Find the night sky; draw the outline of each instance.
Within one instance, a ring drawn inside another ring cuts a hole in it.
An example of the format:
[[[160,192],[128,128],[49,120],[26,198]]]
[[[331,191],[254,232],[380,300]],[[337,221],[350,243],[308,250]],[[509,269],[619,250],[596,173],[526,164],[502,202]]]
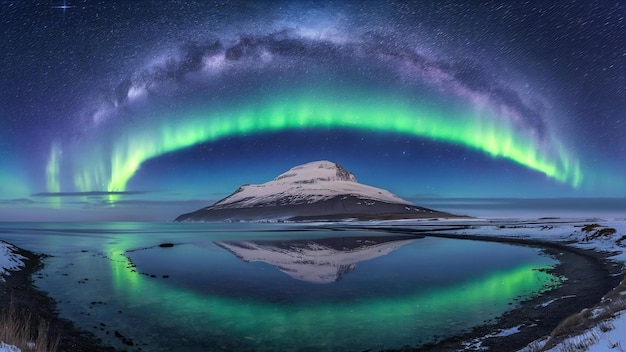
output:
[[[622,1],[380,1],[292,2],[132,1],[0,1],[0,220],[171,220],[180,214],[208,205],[234,191],[240,184],[266,182],[295,165],[322,159],[338,162],[356,175],[360,182],[386,189],[418,204],[425,198],[503,197],[507,198],[626,197],[626,4]]]

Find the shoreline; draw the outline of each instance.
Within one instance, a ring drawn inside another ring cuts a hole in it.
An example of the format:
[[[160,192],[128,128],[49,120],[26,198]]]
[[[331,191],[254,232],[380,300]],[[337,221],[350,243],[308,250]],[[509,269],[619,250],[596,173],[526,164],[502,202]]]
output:
[[[43,267],[42,259],[46,256],[36,254],[13,245],[16,250],[14,252],[24,257],[24,266],[3,276],[5,281],[0,283],[0,307],[8,309],[10,307],[14,308],[20,317],[30,318],[29,323],[32,331],[36,331],[40,321],[45,321],[48,325],[48,335],[51,340],[58,338],[58,352],[75,352],[79,351],[90,352],[116,352],[114,348],[105,345],[94,335],[90,332],[79,329],[70,321],[60,317],[56,308],[57,302],[45,292],[40,290],[34,285],[33,278]]]
[[[471,351],[480,350],[515,351],[526,350],[529,345],[541,340],[545,341],[557,327],[567,319],[601,303],[603,297],[618,288],[626,275],[624,262],[610,257],[622,252],[604,248],[581,248],[574,245],[581,243],[572,238],[554,237],[550,239],[520,235],[494,234],[488,235],[475,233],[488,233],[487,227],[511,223],[523,224],[544,225],[540,218],[529,223],[520,219],[497,220],[493,223],[471,224],[414,224],[409,226],[394,224],[381,224],[377,226],[359,225],[344,227],[404,234],[466,240],[495,242],[539,248],[559,261],[552,272],[569,278],[562,286],[523,302],[517,307],[491,322],[480,325],[467,332],[418,347],[408,346],[398,349],[387,349],[386,352],[401,351]],[[554,223],[570,224],[572,221],[561,221],[557,217]],[[546,301],[551,303],[541,308]],[[570,254],[564,258],[562,253]],[[573,291],[577,297],[571,297]],[[577,263],[581,260],[586,263]]]
[[[470,236],[457,234],[435,233],[426,234],[420,231],[418,235],[478,241],[488,241],[533,247],[560,261],[551,271],[555,275],[568,278],[562,285],[538,296],[520,303],[519,307],[505,313],[494,321],[474,327],[471,331],[433,343],[415,348],[401,349],[396,351],[469,351],[487,349],[493,351],[519,351],[533,342],[548,336],[567,318],[599,303],[604,296],[618,286],[625,276],[622,272],[623,265],[610,259],[611,253],[574,247],[568,244],[534,239],[524,239],[475,235]],[[500,334],[504,331],[510,331],[510,334]],[[394,232],[403,230],[395,227]]]
[[[347,227],[354,229],[372,230],[421,236],[427,236],[479,241],[499,242],[538,248],[547,255],[556,259],[560,262],[550,271],[556,275],[568,277],[563,285],[524,302],[520,302],[519,306],[505,313],[498,318],[475,327],[469,331],[440,341],[417,347],[409,346],[384,351],[439,351],[478,350],[485,347],[497,351],[516,351],[522,349],[532,343],[549,335],[562,321],[586,308],[590,308],[599,303],[602,297],[619,285],[624,276],[622,269],[624,264],[609,258],[614,253],[604,252],[598,249],[585,249],[572,246],[575,242],[561,239],[545,240],[534,238],[514,238],[505,236],[499,237],[492,235],[472,235],[453,233],[471,226],[456,226],[452,228],[426,229],[403,228],[399,226],[388,227],[356,226],[335,224],[326,227],[335,229]],[[59,317],[56,307],[57,302],[46,293],[33,285],[33,278],[44,265],[41,259],[46,257],[15,247],[17,253],[25,257],[24,267],[5,276],[6,283],[0,283],[0,304],[7,308],[11,302],[20,310],[32,316],[31,323],[35,327],[41,318],[47,321],[50,327],[48,335],[52,338],[60,337],[58,351],[115,352],[115,348],[104,345],[93,333],[79,329],[70,321]],[[501,331],[510,331],[503,335]]]

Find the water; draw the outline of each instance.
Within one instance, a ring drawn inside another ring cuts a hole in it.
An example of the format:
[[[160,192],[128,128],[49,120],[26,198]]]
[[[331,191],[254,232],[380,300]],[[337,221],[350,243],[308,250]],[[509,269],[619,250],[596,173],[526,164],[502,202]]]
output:
[[[497,243],[403,236],[375,231],[314,229],[275,224],[71,223],[0,223],[0,238],[32,251],[54,256],[44,260],[45,267],[34,283],[58,301],[61,315],[76,322],[79,327],[94,332],[107,343],[128,350],[159,351],[206,351],[217,350],[260,351],[353,351],[414,346],[467,331],[476,325],[496,318],[522,300],[539,294],[549,286],[558,285],[558,279],[540,269],[555,265],[556,261],[540,254],[538,249]],[[126,346],[119,334],[133,341],[134,346]]]

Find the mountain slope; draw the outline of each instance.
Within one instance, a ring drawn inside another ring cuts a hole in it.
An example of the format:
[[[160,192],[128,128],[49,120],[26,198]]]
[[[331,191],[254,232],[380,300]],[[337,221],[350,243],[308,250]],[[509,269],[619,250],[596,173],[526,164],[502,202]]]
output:
[[[301,221],[310,220],[369,219],[439,217],[448,217],[452,215],[417,206],[385,190],[359,183],[353,174],[338,164],[328,161],[316,161],[294,167],[271,181],[256,185],[244,185],[227,197],[206,208],[180,216],[174,221],[264,221],[287,220]]]

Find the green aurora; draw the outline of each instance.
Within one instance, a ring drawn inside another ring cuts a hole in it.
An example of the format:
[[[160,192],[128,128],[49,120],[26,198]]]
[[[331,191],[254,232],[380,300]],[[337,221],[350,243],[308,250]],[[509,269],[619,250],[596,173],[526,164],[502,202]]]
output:
[[[526,135],[512,124],[477,112],[459,112],[420,108],[414,104],[399,103],[397,98],[373,97],[369,96],[356,99],[329,98],[332,94],[327,94],[323,97],[283,97],[230,110],[217,111],[203,108],[164,118],[157,122],[147,123],[125,131],[111,142],[110,152],[102,152],[104,144],[98,146],[81,159],[73,160],[74,187],[83,192],[97,190],[116,192],[126,191],[127,184],[143,163],[150,159],[196,145],[234,136],[242,136],[300,129],[315,129],[319,130],[342,129],[396,133],[463,146],[489,155],[494,158],[505,158],[577,189],[582,184],[583,176],[578,160],[568,153],[561,143],[555,140],[548,146],[540,147],[531,135]],[[51,149],[47,170],[49,192],[59,192],[60,145],[55,143]]]

